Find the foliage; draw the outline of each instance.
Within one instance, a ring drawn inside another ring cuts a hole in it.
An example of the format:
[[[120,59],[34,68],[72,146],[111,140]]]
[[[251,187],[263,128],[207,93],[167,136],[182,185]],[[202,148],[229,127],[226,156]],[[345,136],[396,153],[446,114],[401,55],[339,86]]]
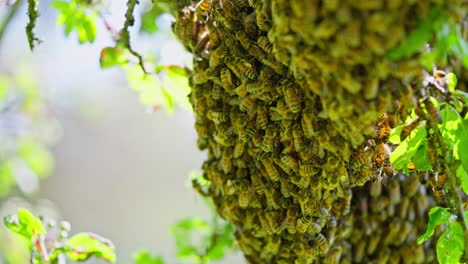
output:
[[[65,35],[68,36],[71,32],[76,31],[78,35],[78,39],[81,44],[88,42],[93,43],[96,37],[96,22],[97,12],[92,8],[84,1],[77,0],[73,0],[69,2],[57,0],[53,2],[52,1],[51,6],[56,9],[60,12],[57,20],[57,24],[64,25],[65,29]]]
[[[396,60],[404,58],[409,58],[418,52],[428,43],[432,43],[433,47],[430,51],[423,53],[420,59],[421,64],[427,69],[431,69],[434,64],[446,64],[448,56],[454,56],[460,59],[465,67],[468,68],[468,42],[462,36],[460,23],[453,18],[447,11],[436,6],[429,10],[428,14],[420,18],[416,25],[405,40],[392,50],[388,55],[389,59]]]
[[[466,152],[468,145],[468,114],[462,115],[464,107],[468,104],[466,93],[456,90],[456,76],[449,72],[448,78],[445,102],[440,102],[434,96],[419,100],[417,108],[408,118],[407,122],[393,130],[390,140],[400,145],[391,153],[390,159],[395,169],[404,170],[408,175],[411,162],[419,173],[429,173],[434,178],[431,182],[432,190],[445,193],[443,197],[438,197],[438,202],[447,207],[433,207],[429,214],[428,229],[418,239],[419,245],[434,235],[435,229],[439,226],[444,226],[445,230],[438,240],[436,249],[439,263],[460,263],[460,257],[464,255],[465,247],[464,239],[466,232],[462,226],[466,226],[465,212],[461,205],[461,200],[458,196],[462,189],[466,194],[468,190],[468,156]],[[419,118],[423,119],[419,125],[415,126],[408,137],[400,140],[401,133],[410,123]],[[454,197],[445,197],[446,190]]]
[[[47,223],[47,229],[42,221],[26,209],[20,208],[16,214],[4,217],[4,224],[12,231],[17,233],[27,240],[31,253],[31,262],[37,264],[53,264],[64,263],[63,257],[67,255],[70,260],[77,261],[84,261],[92,257],[100,258],[114,264],[116,259],[115,253],[115,249],[111,241],[96,234],[88,232],[78,233],[68,239],[68,234],[70,230],[70,224],[63,221],[58,229],[52,222]]]

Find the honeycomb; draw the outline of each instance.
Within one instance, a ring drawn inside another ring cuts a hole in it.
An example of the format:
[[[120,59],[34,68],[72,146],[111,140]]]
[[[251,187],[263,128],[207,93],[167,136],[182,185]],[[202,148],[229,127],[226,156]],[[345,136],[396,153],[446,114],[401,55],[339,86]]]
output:
[[[421,246],[416,244],[417,237],[425,231],[427,220],[427,209],[435,204],[430,186],[421,184],[415,171],[407,175],[392,169],[388,158],[395,146],[388,142],[389,130],[405,121],[408,109],[416,106],[413,84],[422,81],[421,67],[416,57],[394,62],[387,60],[386,54],[406,37],[415,24],[418,16],[423,16],[442,1],[371,0],[367,1],[205,0],[193,2],[179,10],[173,30],[194,57],[194,66],[190,81],[192,89],[190,96],[195,115],[195,128],[199,136],[197,142],[199,149],[208,150],[208,159],[203,163],[204,177],[212,183],[206,192],[194,184],[201,194],[211,197],[219,215],[234,225],[236,239],[248,263],[435,263],[434,242],[430,240]]]

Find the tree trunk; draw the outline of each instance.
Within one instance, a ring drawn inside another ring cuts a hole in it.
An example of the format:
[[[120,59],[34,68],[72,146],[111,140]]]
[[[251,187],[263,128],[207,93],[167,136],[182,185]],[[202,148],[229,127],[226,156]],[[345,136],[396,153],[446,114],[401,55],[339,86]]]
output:
[[[199,149],[208,149],[208,158],[203,165],[204,177],[212,183],[207,191],[195,186],[202,194],[212,197],[219,214],[235,226],[235,236],[249,263],[434,263],[435,259],[434,241],[418,246],[415,239],[426,229],[428,207],[434,205],[431,189],[420,183],[415,172],[405,175],[392,169],[388,155],[395,147],[387,141],[390,129],[402,123],[415,103],[412,87],[421,82],[421,70],[417,56],[395,62],[387,60],[387,53],[405,38],[414,26],[418,17],[424,16],[438,1],[422,0],[418,1],[382,0],[357,1],[271,0],[203,0],[180,9],[173,30],[194,56],[194,68],[191,80],[192,92],[190,97],[195,113]]]

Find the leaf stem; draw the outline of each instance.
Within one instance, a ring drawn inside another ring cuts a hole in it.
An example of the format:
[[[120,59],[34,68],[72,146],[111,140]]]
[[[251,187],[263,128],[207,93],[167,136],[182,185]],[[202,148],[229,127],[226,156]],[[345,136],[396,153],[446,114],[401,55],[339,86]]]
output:
[[[9,11],[7,15],[3,21],[0,25],[0,44],[6,31],[11,22],[17,13],[22,2],[22,0],[17,0],[13,5]]]

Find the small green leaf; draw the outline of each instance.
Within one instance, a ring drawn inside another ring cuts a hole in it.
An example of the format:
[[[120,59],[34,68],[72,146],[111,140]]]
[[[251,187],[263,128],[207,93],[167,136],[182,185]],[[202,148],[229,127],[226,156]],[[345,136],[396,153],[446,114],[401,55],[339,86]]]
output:
[[[430,162],[427,147],[429,146],[425,143],[420,145],[415,154],[413,158],[413,161],[416,169],[420,171],[427,171],[432,169],[432,166]]]
[[[19,234],[28,239],[32,239],[35,236],[39,234],[45,234],[46,232],[42,224],[41,220],[37,218],[30,212],[26,209],[22,208],[18,210],[17,215],[11,215],[4,217],[4,224],[11,230]]]
[[[457,85],[457,76],[452,72],[450,72],[445,76],[447,85],[449,91],[452,92],[454,91]]]
[[[430,210],[429,215],[429,219],[428,226],[425,233],[418,238],[417,241],[418,244],[421,244],[431,237],[434,233],[436,226],[439,225],[443,224],[448,223],[450,219],[452,216],[448,209],[440,207],[434,207]]]
[[[462,188],[465,193],[468,193],[468,173],[461,165],[457,168],[456,172],[456,176],[460,179]]]
[[[414,156],[420,145],[426,142],[426,131],[422,126],[412,131],[411,135],[406,138],[392,153],[390,156],[390,160],[394,168],[400,170],[404,170],[407,174],[407,166],[408,164]]]
[[[118,45],[114,47],[107,47],[101,50],[100,57],[100,64],[101,68],[108,68],[116,66],[123,64],[127,62],[127,59],[125,55],[125,49],[119,45]]]
[[[146,12],[143,13],[141,17],[142,20],[140,30],[142,32],[149,33],[153,33],[157,31],[158,27],[156,23],[156,18],[164,12],[164,10],[160,8],[160,5],[158,5],[154,4],[152,8]]]
[[[79,233],[70,238],[67,242],[67,245],[70,246],[70,251],[68,252],[68,256],[71,260],[76,261],[81,261],[86,260],[93,256],[107,261],[113,263],[114,263],[116,259],[115,250],[114,246],[111,241],[96,234],[88,232],[82,232],[84,233]]]
[[[134,257],[135,264],[165,264],[163,257],[159,256],[152,256],[149,252],[145,251],[140,251],[135,254]]]
[[[437,258],[439,263],[454,264],[459,262],[464,250],[464,239],[463,230],[461,224],[457,222],[449,224],[446,230],[441,236],[438,241],[436,246]]]

